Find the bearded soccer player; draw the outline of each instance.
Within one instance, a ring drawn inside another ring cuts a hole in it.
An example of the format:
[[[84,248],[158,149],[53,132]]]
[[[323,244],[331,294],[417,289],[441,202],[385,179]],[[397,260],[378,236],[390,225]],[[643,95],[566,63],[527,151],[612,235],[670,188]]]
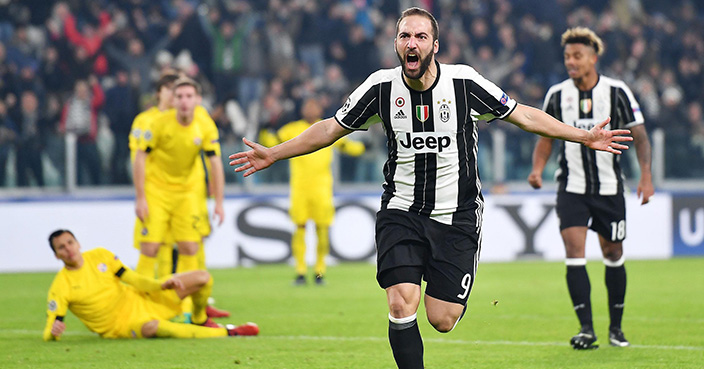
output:
[[[166,238],[167,232],[171,233],[178,246],[179,254],[177,272],[181,272],[199,269],[197,255],[204,228],[209,220],[207,214],[203,214],[202,201],[205,191],[204,178],[200,153],[204,152],[212,167],[212,181],[215,198],[215,215],[221,224],[224,216],[223,201],[224,175],[221,163],[217,129],[212,121],[205,121],[194,112],[200,101],[200,87],[193,79],[181,78],[174,83],[174,109],[166,112],[150,123],[143,133],[135,159],[134,178],[136,193],[136,213],[143,226],[141,234],[141,246],[142,259],[154,258],[160,245]],[[145,170],[148,155],[150,160],[149,171]]]
[[[51,233],[49,243],[57,259],[63,261],[64,267],[56,275],[48,293],[47,322],[42,336],[45,341],[60,339],[66,328],[64,319],[68,310],[72,311],[90,330],[105,338],[148,338],[152,337],[201,338],[229,336],[247,336],[258,335],[259,329],[255,323],[249,323],[236,327],[231,325],[207,327],[190,324],[175,323],[168,320],[181,313],[181,300],[190,295],[194,306],[194,314],[205,315],[205,307],[209,293],[209,274],[205,271],[194,271],[167,277],[160,280],[145,277],[129,269],[111,252],[103,248],[96,248],[82,253],[78,242],[71,231],[62,229]]]
[[[316,263],[314,267],[315,283],[319,285],[324,284],[324,277],[326,270],[326,258],[329,252],[329,228],[333,221],[335,212],[333,201],[333,180],[331,168],[333,156],[333,147],[350,156],[358,156],[364,153],[365,148],[363,143],[350,140],[343,137],[331,146],[310,154],[290,159],[290,203],[289,214],[296,228],[292,237],[292,252],[295,262],[296,277],[293,283],[297,285],[306,284],[307,265],[305,260],[306,250],[306,222],[311,219],[315,224],[317,240],[316,255]],[[303,119],[288,123],[279,129],[275,135],[262,135],[262,143],[267,146],[272,146],[296,137],[320,119],[322,112],[322,107],[316,98],[310,98],[305,101],[301,110]]]
[[[626,236],[624,186],[618,156],[607,152],[598,152],[570,142],[560,144],[559,168],[555,176],[559,184],[556,209],[566,253],[566,276],[568,288],[581,329],[570,341],[574,349],[590,349],[599,347],[593,327],[590,294],[590,283],[586,268],[585,246],[588,227],[597,232],[605,266],[605,282],[607,287],[610,320],[609,343],[618,347],[630,346],[621,329],[626,287],[626,275],[622,243]],[[642,198],[642,204],[646,204],[654,193],[651,172],[651,151],[642,113],[631,91],[624,82],[599,74],[596,69],[597,62],[604,49],[602,41],[594,32],[586,28],[577,27],[567,30],[562,36],[563,56],[569,79],[551,87],[546,95],[543,108],[547,113],[568,125],[587,130],[605,118],[611,116],[610,128],[629,128],[632,133],[641,172],[636,194]],[[543,137],[538,140],[533,155],[533,168],[527,181],[536,189],[542,187],[542,173],[552,150],[553,139]]]
[[[327,146],[355,130],[366,130],[371,124],[382,122],[388,139],[389,156],[384,168],[385,181],[380,210],[376,219],[377,281],[386,292],[389,312],[388,338],[398,368],[423,368],[423,344],[417,324],[416,313],[422,297],[429,322],[439,333],[452,331],[463,315],[475,279],[480,247],[483,200],[477,168],[477,125],[479,120],[503,119],[529,132],[576,142],[592,148],[616,153],[628,147],[618,142],[631,140],[627,130],[606,131],[602,128],[610,121],[605,119],[588,132],[564,124],[538,109],[519,104],[469,66],[440,64],[434,59],[439,47],[437,21],[428,11],[418,8],[409,8],[398,19],[394,44],[401,66],[375,72],[354,91],[333,117],[317,122],[296,138],[270,148],[245,140],[251,150],[230,155],[231,164],[248,176],[271,165],[275,161],[309,153]],[[421,279],[427,282],[424,297],[421,290]]]

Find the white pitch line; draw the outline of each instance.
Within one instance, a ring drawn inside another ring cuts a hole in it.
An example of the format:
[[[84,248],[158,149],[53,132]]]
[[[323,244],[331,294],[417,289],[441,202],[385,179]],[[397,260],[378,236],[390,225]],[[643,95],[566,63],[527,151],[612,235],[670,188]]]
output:
[[[569,346],[564,342],[545,342],[523,341],[507,341],[503,340],[495,341],[473,340],[453,340],[438,338],[425,338],[423,342],[441,343],[467,345],[497,345],[520,346]],[[261,336],[267,338],[293,340],[310,340],[333,341],[361,341],[384,342],[389,340],[385,337],[348,337],[326,336]],[[704,347],[696,346],[675,346],[653,345],[631,345],[632,348],[645,349],[677,350],[700,351],[704,351]]]
[[[545,342],[523,341],[515,341],[499,340],[495,341],[477,340],[460,340],[437,338],[426,338],[423,342],[430,343],[466,345],[495,345],[518,346],[545,346],[568,347],[567,342]],[[259,339],[299,340],[322,341],[351,341],[388,342],[388,337],[352,337],[330,336],[308,336],[304,335],[296,336],[275,336],[261,335]],[[638,349],[672,350],[695,351],[704,351],[704,347],[700,346],[686,346],[646,345],[632,344],[629,348]],[[0,337],[12,335],[31,335],[40,337],[43,332],[36,330],[17,330],[10,329],[0,331]],[[88,332],[73,332],[67,331],[63,335],[74,336],[97,336],[96,334]]]

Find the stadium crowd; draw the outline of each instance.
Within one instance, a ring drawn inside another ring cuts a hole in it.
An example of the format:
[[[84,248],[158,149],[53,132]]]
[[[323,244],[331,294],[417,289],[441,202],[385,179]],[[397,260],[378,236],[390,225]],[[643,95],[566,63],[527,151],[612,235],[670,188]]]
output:
[[[566,28],[579,25],[592,28],[605,40],[607,52],[600,61],[599,72],[625,80],[640,101],[649,131],[662,127],[666,135],[666,176],[670,178],[704,178],[704,5],[690,0],[592,0],[587,7],[577,0],[478,0],[456,1],[432,0],[289,0],[208,0],[200,1],[186,0],[3,0],[0,9],[0,187],[61,186],[65,172],[66,131],[77,135],[78,185],[131,184],[127,140],[133,118],[152,103],[153,83],[165,68],[178,68],[204,85],[204,104],[218,125],[224,154],[240,149],[243,135],[255,139],[260,130],[276,130],[288,122],[300,119],[300,106],[307,98],[317,97],[325,109],[324,117],[332,116],[353,88],[374,70],[399,65],[391,43],[395,35],[395,22],[403,8],[416,4],[432,11],[439,20],[443,40],[437,59],[443,63],[467,63],[504,88],[511,97],[540,108],[547,87],[567,78],[564,72],[559,37]],[[507,179],[524,179],[530,170],[534,138],[506,124],[496,123],[483,126],[479,145],[491,146],[490,130],[503,130],[507,136]],[[364,156],[340,159],[342,182],[381,182],[380,166],[385,157],[384,135],[355,135],[368,146]],[[287,182],[286,164],[260,175],[258,181]],[[229,170],[227,182],[240,180]],[[481,174],[491,181],[491,173]]]

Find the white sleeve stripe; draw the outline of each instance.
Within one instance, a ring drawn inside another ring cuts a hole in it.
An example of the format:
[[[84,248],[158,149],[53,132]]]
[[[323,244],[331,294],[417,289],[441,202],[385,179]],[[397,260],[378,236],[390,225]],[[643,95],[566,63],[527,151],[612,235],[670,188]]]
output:
[[[365,107],[363,111],[359,114],[351,124],[351,126],[354,126],[357,121],[363,116],[366,111],[372,104],[372,103],[377,100],[376,95]]]

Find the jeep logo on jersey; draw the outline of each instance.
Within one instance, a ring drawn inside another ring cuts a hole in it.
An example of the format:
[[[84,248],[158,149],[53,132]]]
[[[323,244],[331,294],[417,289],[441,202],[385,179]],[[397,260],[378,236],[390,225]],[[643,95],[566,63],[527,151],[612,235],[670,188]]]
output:
[[[419,121],[424,122],[429,118],[429,106],[427,105],[420,105],[416,106],[416,116]]]
[[[398,141],[401,147],[414,150],[418,153],[441,153],[446,148],[450,147],[451,141],[451,137],[448,135],[439,136],[437,132],[429,132],[415,133],[407,132],[405,134],[401,132],[398,135]]]

